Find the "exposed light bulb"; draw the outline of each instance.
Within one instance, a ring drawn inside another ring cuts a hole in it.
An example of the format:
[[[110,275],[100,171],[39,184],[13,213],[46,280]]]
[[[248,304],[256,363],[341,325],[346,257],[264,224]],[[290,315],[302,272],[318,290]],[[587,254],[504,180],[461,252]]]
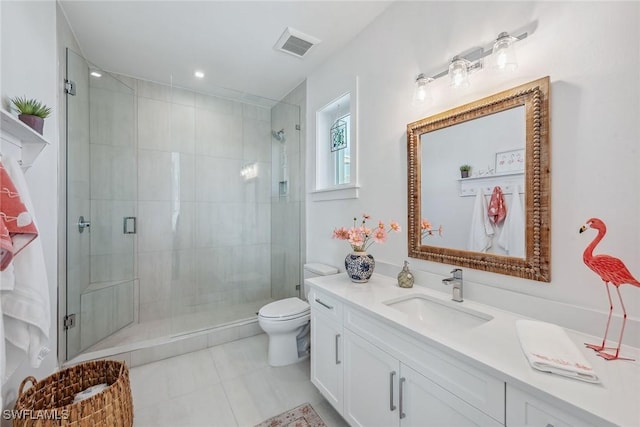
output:
[[[426,77],[423,73],[418,75],[415,81],[415,88],[413,94],[412,105],[419,105],[425,102],[429,99],[429,91],[427,85],[434,79]]]
[[[454,57],[449,67],[449,72],[451,83],[451,85],[455,88],[465,87],[469,86],[468,71],[468,63],[465,59],[461,59],[457,57]]]
[[[515,50],[513,44],[516,38],[511,36],[507,33],[503,31],[498,37],[494,45],[493,50],[495,65],[495,67],[501,70],[514,71],[518,68],[518,65]]]

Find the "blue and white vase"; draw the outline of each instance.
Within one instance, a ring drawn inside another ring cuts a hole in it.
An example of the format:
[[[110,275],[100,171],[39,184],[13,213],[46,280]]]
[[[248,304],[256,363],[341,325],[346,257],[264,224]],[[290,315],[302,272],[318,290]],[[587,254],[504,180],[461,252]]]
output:
[[[360,252],[354,251],[346,256],[345,261],[345,267],[350,280],[356,283],[367,283],[374,271],[375,265],[375,261],[373,256],[364,252]]]

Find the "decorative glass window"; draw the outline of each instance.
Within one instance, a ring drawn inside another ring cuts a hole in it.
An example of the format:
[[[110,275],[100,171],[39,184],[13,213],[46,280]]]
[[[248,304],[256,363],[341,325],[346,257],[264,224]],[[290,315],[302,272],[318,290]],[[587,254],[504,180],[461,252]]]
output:
[[[357,175],[357,150],[356,123],[352,121],[352,117],[357,117],[356,103],[352,102],[353,92],[347,92],[316,110],[316,193],[313,200],[330,200],[352,198],[358,198]],[[353,90],[357,89],[354,81]]]
[[[336,121],[330,129],[331,152],[343,149],[347,147],[347,122],[341,118]]]
[[[351,180],[350,173],[351,175],[350,142],[350,115],[348,114],[336,120],[331,129],[331,134],[333,162],[333,169],[334,173],[333,180],[333,184],[336,185],[348,184]],[[340,148],[334,148],[336,144],[333,141],[333,130],[337,124],[340,128],[341,134]]]

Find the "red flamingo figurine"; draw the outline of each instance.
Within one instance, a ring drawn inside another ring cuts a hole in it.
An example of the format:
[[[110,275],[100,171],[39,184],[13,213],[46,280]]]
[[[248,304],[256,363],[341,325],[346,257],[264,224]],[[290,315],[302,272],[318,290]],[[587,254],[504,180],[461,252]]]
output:
[[[640,287],[640,282],[634,278],[621,260],[612,256],[603,254],[593,255],[593,251],[596,246],[603,238],[606,233],[606,226],[603,221],[597,218],[591,218],[580,228],[579,232],[582,233],[588,228],[596,229],[599,232],[592,242],[588,245],[583,254],[584,263],[597,274],[605,282],[610,308],[602,345],[584,343],[589,348],[595,350],[597,354],[607,360],[623,359],[626,360],[634,360],[631,359],[619,357],[619,353],[626,322],[627,316],[626,310],[618,287],[623,284],[628,284]],[[609,288],[609,283],[614,284],[623,312],[623,320],[617,347],[614,355],[603,350],[607,349],[613,350],[613,347],[605,347],[613,309],[613,305]]]

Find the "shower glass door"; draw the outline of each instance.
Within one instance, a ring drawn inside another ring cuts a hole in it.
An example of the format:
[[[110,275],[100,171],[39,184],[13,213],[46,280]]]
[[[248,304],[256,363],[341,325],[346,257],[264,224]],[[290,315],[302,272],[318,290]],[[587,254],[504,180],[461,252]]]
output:
[[[134,90],[107,73],[94,69],[79,55],[67,48],[67,79],[73,86],[67,85],[67,138],[66,156],[67,241],[66,332],[66,360],[70,359],[112,333],[134,321],[137,173],[134,96]]]

